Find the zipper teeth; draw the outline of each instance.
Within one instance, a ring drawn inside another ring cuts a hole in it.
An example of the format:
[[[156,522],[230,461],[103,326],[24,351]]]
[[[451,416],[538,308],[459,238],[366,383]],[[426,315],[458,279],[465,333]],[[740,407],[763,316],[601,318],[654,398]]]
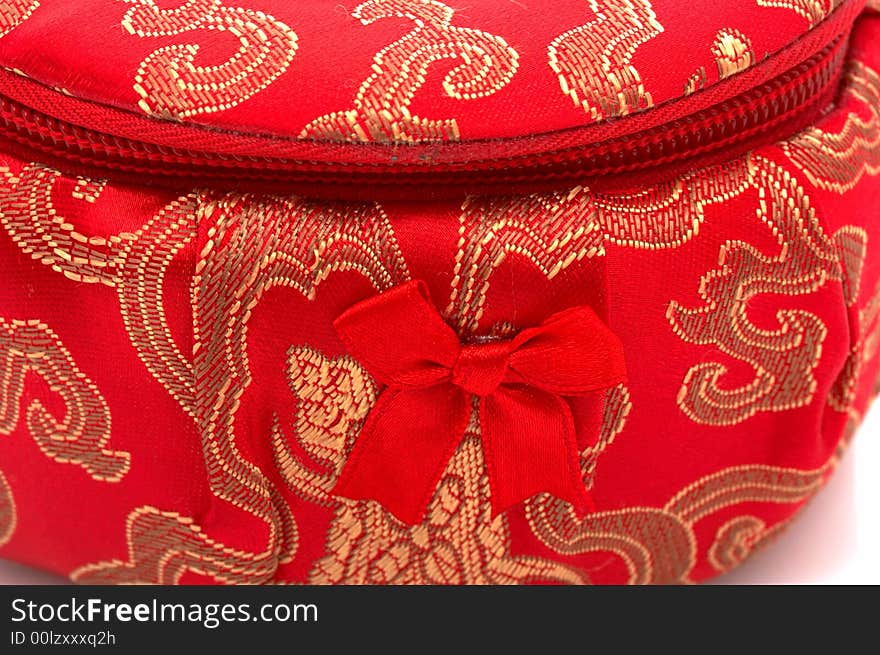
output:
[[[188,151],[120,137],[85,128],[36,111],[6,97],[0,97],[0,126],[7,137],[26,147],[81,164],[104,169],[166,177],[176,176],[277,181],[289,180],[351,183],[361,176],[369,178],[371,184],[397,185],[411,183],[432,183],[465,176],[470,183],[475,175],[486,174],[499,181],[539,177],[544,179],[625,172],[690,158],[747,140],[823,101],[823,92],[838,78],[845,50],[842,36],[799,66],[739,96],[670,123],[613,140],[539,154],[448,163],[398,165],[362,163],[322,163],[279,158],[229,155],[213,152]]]
[[[778,123],[800,114],[824,99],[822,92],[837,80],[844,53],[842,49],[834,50],[830,47],[820,55],[783,76],[710,109],[649,131],[622,139],[604,153],[592,157],[588,166],[594,170],[602,168],[611,172],[619,172],[642,166],[645,162],[664,163],[681,158],[687,158],[749,139],[756,133],[768,132]]]

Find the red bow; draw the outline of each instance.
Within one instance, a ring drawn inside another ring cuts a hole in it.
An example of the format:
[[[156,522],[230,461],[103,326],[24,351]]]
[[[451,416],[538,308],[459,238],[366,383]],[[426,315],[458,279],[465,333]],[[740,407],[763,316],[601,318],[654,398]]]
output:
[[[617,385],[626,379],[622,344],[589,307],[577,307],[553,315],[538,327],[524,330],[514,338],[463,345],[432,304],[424,282],[410,282],[355,305],[336,320],[333,325],[350,352],[385,387],[369,416],[333,491],[344,498],[376,500],[399,519],[411,525],[420,521],[446,466],[463,437],[470,416],[473,396],[478,397],[482,442],[490,486],[493,516],[539,492],[549,492],[583,510],[591,506],[582,480],[574,420],[565,396],[580,396]]]

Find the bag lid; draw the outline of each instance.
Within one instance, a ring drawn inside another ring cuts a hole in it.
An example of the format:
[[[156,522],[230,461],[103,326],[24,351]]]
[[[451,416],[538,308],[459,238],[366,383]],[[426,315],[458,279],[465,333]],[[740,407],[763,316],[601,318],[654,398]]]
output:
[[[60,2],[56,0],[11,0],[0,14],[0,64],[10,71],[0,76],[6,138],[64,156],[88,165],[95,157],[138,163],[141,150],[160,149],[147,158],[170,175],[184,175],[204,158],[236,180],[265,169],[286,180],[378,181],[389,172],[468,179],[484,170],[507,172],[506,180],[629,171],[680,152],[690,156],[715,146],[729,148],[732,142],[811,118],[835,89],[849,31],[865,0],[556,0],[551,7],[504,0],[472,0],[465,4],[435,0],[369,0],[351,8],[324,0],[147,0]]]

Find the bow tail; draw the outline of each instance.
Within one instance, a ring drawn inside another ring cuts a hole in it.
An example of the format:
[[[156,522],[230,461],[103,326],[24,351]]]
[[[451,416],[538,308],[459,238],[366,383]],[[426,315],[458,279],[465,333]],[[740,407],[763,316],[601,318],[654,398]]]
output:
[[[403,522],[412,525],[420,522],[446,467],[462,438],[468,422],[471,408],[468,396],[461,390],[449,384],[417,389],[388,388],[381,395],[370,413],[332,492],[336,495],[358,500],[374,500]]]
[[[578,512],[590,511],[594,509],[581,475],[574,420],[569,406],[561,397],[533,387],[504,386],[490,396],[482,398],[480,402],[480,417],[483,445],[490,485],[493,516],[499,514],[538,493],[547,492],[571,504]]]

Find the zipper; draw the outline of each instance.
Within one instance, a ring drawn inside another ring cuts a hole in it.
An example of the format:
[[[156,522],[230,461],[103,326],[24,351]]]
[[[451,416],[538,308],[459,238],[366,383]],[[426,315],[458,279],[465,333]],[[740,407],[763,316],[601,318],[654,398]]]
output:
[[[151,121],[152,130],[140,140],[83,126],[32,107],[7,95],[0,95],[0,138],[19,157],[82,169],[102,178],[117,174],[142,182],[145,175],[152,183],[217,185],[275,187],[362,185],[370,188],[443,187],[489,188],[499,186],[509,190],[522,183],[548,182],[554,183],[649,170],[664,165],[689,162],[723,154],[726,158],[739,149],[789,134],[809,124],[834,98],[843,66],[847,42],[847,31],[802,63],[773,78],[721,102],[667,122],[597,142],[568,145],[522,154],[497,154],[508,146],[503,142],[489,143],[481,151],[471,145],[467,156],[456,159],[454,148],[462,144],[402,146],[313,145],[334,156],[320,159],[278,155],[240,154],[244,151],[260,151],[260,138],[266,139],[268,151],[278,151],[277,139],[230,134],[223,149],[186,148],[153,142],[148,138],[156,131],[154,119],[136,118]],[[207,130],[164,123],[162,129]],[[290,142],[297,155],[309,144]],[[350,152],[358,153],[359,160],[345,160]],[[213,132],[210,143],[224,142]],[[717,94],[721,82],[710,88]],[[17,84],[36,84],[23,79]],[[638,118],[638,114],[617,123]]]

